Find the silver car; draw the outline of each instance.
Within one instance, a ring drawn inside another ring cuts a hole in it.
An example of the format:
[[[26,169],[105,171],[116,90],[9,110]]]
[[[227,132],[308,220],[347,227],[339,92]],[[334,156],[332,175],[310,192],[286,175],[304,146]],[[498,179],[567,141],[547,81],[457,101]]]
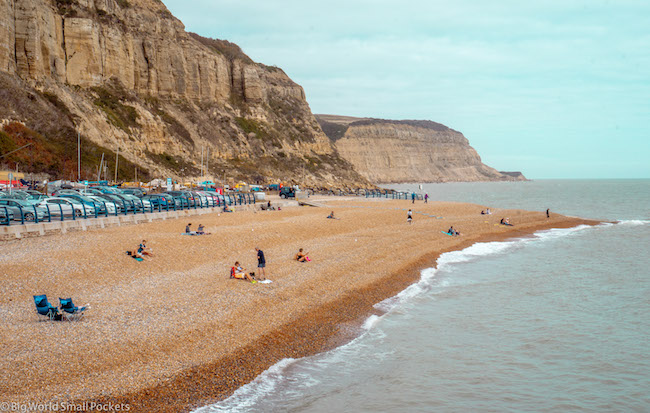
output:
[[[72,216],[72,214],[78,217],[84,217],[84,210],[87,215],[94,215],[94,208],[83,204],[82,203],[71,198],[50,197],[42,201],[39,205],[48,208],[52,216]]]
[[[21,220],[21,216],[27,221],[35,221],[35,216],[40,220],[47,219],[47,210],[39,206],[35,206],[31,203],[21,199],[5,198],[0,198],[0,210],[4,211],[5,209],[11,212],[14,220]]]

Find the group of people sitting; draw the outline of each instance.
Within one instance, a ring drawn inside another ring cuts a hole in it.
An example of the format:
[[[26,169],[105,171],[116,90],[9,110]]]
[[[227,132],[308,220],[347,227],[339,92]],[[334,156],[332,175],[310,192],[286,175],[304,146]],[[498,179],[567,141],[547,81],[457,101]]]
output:
[[[460,236],[461,234],[461,233],[453,228],[453,226],[452,226],[448,229],[447,233],[450,235],[455,236]]]
[[[255,272],[247,272],[245,268],[241,266],[241,264],[237,260],[231,268],[230,274],[230,278],[237,279],[244,279],[249,281],[252,283],[257,283]],[[298,252],[294,257],[294,260],[301,262],[309,262],[312,260],[307,256],[308,252],[304,252],[303,248],[300,248]],[[260,258],[259,249],[258,250],[258,263]]]
[[[490,209],[488,207],[486,210],[482,210],[481,213],[483,215],[490,215],[491,213]]]
[[[185,230],[185,233],[191,235],[210,235],[210,233],[206,233],[205,231],[205,227],[201,224],[200,223],[196,231],[192,231],[191,228],[192,224],[188,223]]]

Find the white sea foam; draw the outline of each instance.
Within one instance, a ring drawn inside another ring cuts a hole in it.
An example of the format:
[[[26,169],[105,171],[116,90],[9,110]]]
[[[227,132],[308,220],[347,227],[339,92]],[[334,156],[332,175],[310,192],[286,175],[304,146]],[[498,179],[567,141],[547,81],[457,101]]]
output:
[[[282,360],[271,367],[257,377],[251,382],[239,388],[228,398],[216,404],[200,408],[192,412],[195,413],[202,413],[225,412],[233,413],[246,412],[266,396],[272,393],[284,378],[284,373],[287,367],[294,363],[297,359],[288,358]]]
[[[363,325],[363,329],[368,330],[369,330],[380,320],[380,316],[376,315],[372,315],[366,319]]]
[[[650,220],[621,220],[616,222],[618,223],[616,224],[621,225],[636,226],[649,224]]]

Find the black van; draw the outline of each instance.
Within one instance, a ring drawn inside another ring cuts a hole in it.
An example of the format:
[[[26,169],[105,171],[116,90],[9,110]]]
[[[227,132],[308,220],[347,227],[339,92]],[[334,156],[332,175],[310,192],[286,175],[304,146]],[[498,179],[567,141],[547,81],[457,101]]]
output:
[[[281,198],[295,198],[295,191],[293,188],[289,187],[282,187],[279,192],[280,199]]]

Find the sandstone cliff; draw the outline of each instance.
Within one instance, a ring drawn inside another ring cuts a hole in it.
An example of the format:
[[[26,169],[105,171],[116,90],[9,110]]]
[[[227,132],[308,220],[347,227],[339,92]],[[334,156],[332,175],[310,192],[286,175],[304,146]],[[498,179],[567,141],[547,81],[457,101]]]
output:
[[[76,133],[80,131],[84,144],[84,177],[92,178],[101,152],[119,149],[126,165],[139,167],[141,176],[198,177],[202,149],[209,156],[209,171],[205,175],[227,180],[240,179],[263,181],[283,179],[313,184],[355,185],[367,183],[347,162],[341,159],[311,113],[303,89],[278,68],[255,63],[230,42],[207,39],[185,32],[183,25],[157,0],[0,0],[0,70],[4,105],[0,105],[0,121],[21,123],[43,141],[39,147],[55,154],[52,165],[34,165],[33,155],[17,154],[3,161],[18,163],[27,172],[38,172],[40,167],[55,175],[61,166],[54,161],[62,159],[76,163]],[[14,129],[4,132],[5,140],[19,141]],[[131,179],[134,172],[120,171],[121,179]],[[59,121],[60,125],[52,125],[44,119]]]
[[[336,148],[341,156],[351,163],[359,173],[374,183],[444,182],[453,181],[488,181],[525,179],[522,175],[508,174],[500,172],[483,164],[480,157],[462,134],[443,125],[429,121],[399,121],[357,118],[328,115],[316,115],[322,128],[335,143]]]

